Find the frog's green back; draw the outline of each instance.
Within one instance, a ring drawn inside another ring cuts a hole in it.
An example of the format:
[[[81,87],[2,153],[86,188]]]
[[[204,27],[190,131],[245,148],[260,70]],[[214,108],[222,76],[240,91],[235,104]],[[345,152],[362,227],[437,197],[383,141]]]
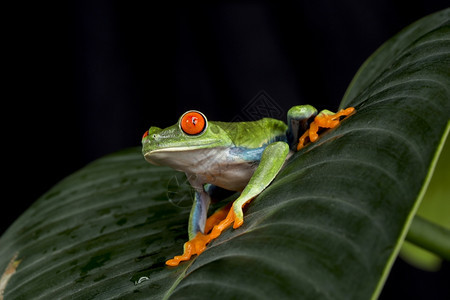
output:
[[[220,122],[212,121],[210,122],[224,130],[236,146],[240,146],[252,148],[257,148],[274,141],[281,140],[286,141],[286,135],[287,125],[282,121],[270,118],[264,118],[258,121],[238,122]]]

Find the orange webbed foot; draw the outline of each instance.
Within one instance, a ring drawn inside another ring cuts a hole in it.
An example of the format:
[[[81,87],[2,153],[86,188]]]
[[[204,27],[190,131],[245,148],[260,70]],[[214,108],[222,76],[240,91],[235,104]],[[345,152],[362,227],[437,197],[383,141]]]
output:
[[[171,266],[177,266],[180,262],[190,260],[191,257],[195,255],[199,255],[205,250],[207,245],[210,241],[220,235],[220,234],[214,237],[210,234],[204,234],[199,231],[195,237],[184,244],[184,252],[181,256],[176,256],[172,259],[166,261],[166,265]],[[231,209],[231,203],[217,211],[213,214],[206,220],[205,229],[205,233],[209,233],[213,228],[221,224],[232,209]]]
[[[310,124],[310,128],[299,138],[299,142],[297,146],[297,152],[306,145],[309,138],[309,142],[314,142],[319,138],[318,131],[322,128],[328,129],[337,127],[341,121],[342,117],[346,118],[355,112],[355,108],[351,107],[344,109],[340,110],[337,114],[331,114],[321,113],[315,117],[314,121]]]
[[[237,217],[235,213],[233,208],[231,208],[228,213],[225,219],[224,219],[218,224],[214,226],[210,234],[211,238],[214,239],[221,235],[221,233],[233,224],[233,228],[235,229],[240,227],[243,223],[243,218],[241,218]]]
[[[200,232],[199,231],[195,237],[184,244],[184,252],[181,256],[176,256],[172,259],[166,261],[166,265],[171,266],[176,266],[182,261],[186,261],[190,259],[193,255],[198,255],[202,253],[206,248],[206,246],[210,241],[211,240],[209,236],[210,235],[205,235]]]

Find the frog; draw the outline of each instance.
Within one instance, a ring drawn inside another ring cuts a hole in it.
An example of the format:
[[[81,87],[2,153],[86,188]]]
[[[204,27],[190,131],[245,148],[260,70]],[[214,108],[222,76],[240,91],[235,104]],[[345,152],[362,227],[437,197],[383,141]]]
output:
[[[287,124],[280,120],[269,117],[254,121],[230,122],[208,121],[205,115],[197,110],[190,110],[181,115],[177,123],[164,129],[152,126],[142,136],[142,152],[145,160],[154,165],[167,166],[184,173],[195,193],[187,227],[189,239],[183,246],[183,253],[165,261],[168,266],[177,266],[184,261],[189,261],[193,256],[202,254],[210,242],[217,238],[228,228],[232,226],[235,231],[244,224],[244,208],[269,186],[292,155],[312,143],[316,142],[324,132],[337,126],[356,111],[354,107],[343,109],[336,113],[328,110],[319,111],[311,105],[298,105],[289,109],[287,116]],[[208,217],[212,191],[217,188],[241,193],[234,201],[215,211]]]

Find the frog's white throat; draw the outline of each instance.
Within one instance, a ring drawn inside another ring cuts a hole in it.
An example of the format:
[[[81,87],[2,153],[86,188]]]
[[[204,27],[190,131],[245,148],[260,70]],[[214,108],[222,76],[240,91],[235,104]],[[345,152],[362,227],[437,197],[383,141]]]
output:
[[[253,174],[258,164],[258,161],[251,161],[245,160],[238,156],[232,154],[230,148],[226,147],[219,147],[200,149],[190,149],[184,148],[168,148],[151,151],[145,154],[146,161],[156,165],[166,165],[176,170],[184,172],[188,174],[195,174],[198,179],[205,183],[210,183],[229,190],[240,191],[245,187]]]

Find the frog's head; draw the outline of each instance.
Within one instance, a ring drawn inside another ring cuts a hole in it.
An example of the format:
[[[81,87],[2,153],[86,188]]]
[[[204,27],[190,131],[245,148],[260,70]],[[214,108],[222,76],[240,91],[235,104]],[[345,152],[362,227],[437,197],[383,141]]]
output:
[[[215,124],[207,121],[206,117],[200,111],[190,110],[183,114],[180,118],[177,124],[164,129],[156,127],[152,127],[143,135],[142,142],[143,147],[142,151],[145,158],[148,162],[158,165],[168,165],[168,162],[173,161],[188,159],[188,156],[204,152],[198,151],[210,148],[226,147],[232,144],[231,140],[223,129]]]

